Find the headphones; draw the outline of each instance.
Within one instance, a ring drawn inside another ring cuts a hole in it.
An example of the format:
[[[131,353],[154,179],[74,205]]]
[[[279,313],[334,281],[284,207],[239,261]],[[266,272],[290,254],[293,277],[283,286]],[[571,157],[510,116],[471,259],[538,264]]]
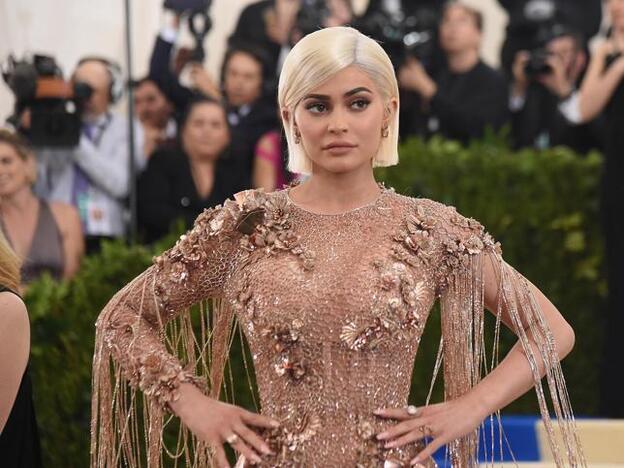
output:
[[[100,56],[87,56],[80,59],[76,67],[78,67],[87,62],[96,62],[104,65],[109,75],[110,81],[109,96],[111,105],[116,104],[120,100],[123,95],[124,89],[124,83],[122,69],[118,64],[110,60]]]

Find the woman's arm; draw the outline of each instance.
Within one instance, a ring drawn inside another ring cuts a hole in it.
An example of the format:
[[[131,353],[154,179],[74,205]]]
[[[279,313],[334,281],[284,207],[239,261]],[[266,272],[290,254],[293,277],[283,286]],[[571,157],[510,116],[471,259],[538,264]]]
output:
[[[485,417],[503,408],[524,394],[534,386],[534,376],[526,355],[519,340],[497,367],[482,380],[472,391],[472,396]],[[535,298],[554,340],[558,357],[561,361],[572,349],[575,341],[575,335],[572,328],[553,304],[541,291],[519,273],[517,278],[512,278],[514,290],[522,291],[521,282],[525,282],[530,292]],[[502,299],[498,297],[500,276],[491,257],[487,256],[484,266],[484,282],[485,304],[488,310],[495,314],[500,305],[502,309],[501,321],[510,329],[517,334],[519,333],[506,305],[501,303]],[[522,328],[526,333],[530,341],[534,356],[541,356],[541,350],[537,347],[525,314],[521,314],[520,319]],[[544,376],[546,372],[543,361],[539,358],[536,362],[538,367],[537,371],[540,377]]]
[[[149,398],[151,415],[147,418],[160,420],[163,408],[173,410],[197,438],[213,446],[219,467],[229,466],[222,444],[234,434],[240,436],[234,448],[251,460],[260,461],[258,453],[269,453],[269,448],[247,425],[274,427],[270,418],[252,413],[241,408],[218,401],[203,394],[193,366],[185,368],[177,357],[170,353],[165,343],[166,324],[191,306],[208,297],[221,298],[223,286],[236,264],[240,235],[236,228],[240,210],[236,202],[228,199],[224,206],[206,210],[198,217],[192,230],[183,235],[174,247],[155,259],[154,264],[114,296],[97,319],[96,349],[94,360],[92,428],[101,440],[91,443],[100,449],[91,451],[100,459],[91,461],[94,467],[107,458],[99,453],[115,449],[115,430],[122,421],[112,422],[110,413],[115,404],[110,395],[126,391],[110,385],[110,355],[131,386],[139,389]],[[159,442],[155,441],[147,465],[158,464]],[[124,434],[128,450],[135,450],[130,434]],[[211,348],[207,343],[201,343],[202,353],[209,353]],[[197,356],[207,362],[215,356]],[[184,346],[178,339],[173,346]]]
[[[85,251],[85,246],[82,228],[79,216],[77,211],[73,206],[60,203],[51,203],[50,208],[57,224],[61,235],[64,260],[64,264],[63,279],[71,279],[77,272],[79,268],[81,259]]]
[[[616,88],[624,76],[624,55],[620,56],[606,71],[605,69],[607,56],[614,51],[613,45],[607,41],[599,45],[591,60],[580,90],[580,104],[581,122],[587,122],[595,118],[605,107],[611,98]]]
[[[30,333],[28,316],[24,303],[17,295],[10,292],[0,292],[0,434],[2,433],[12,409],[28,360],[30,344]]]

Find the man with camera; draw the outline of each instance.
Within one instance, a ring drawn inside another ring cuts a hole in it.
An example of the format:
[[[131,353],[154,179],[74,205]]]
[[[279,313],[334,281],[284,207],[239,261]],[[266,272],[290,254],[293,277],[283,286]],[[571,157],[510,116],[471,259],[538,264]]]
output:
[[[433,134],[440,134],[447,138],[458,140],[465,143],[474,138],[481,138],[488,127],[497,132],[508,120],[508,112],[506,104],[508,99],[507,85],[503,76],[480,60],[479,53],[482,35],[482,18],[479,12],[461,3],[451,3],[444,7],[439,28],[439,42],[446,59],[446,64],[436,70],[429,71],[417,57],[411,56],[399,70],[398,76],[400,86],[405,95],[402,101],[402,136],[411,135],[429,136]]]
[[[582,48],[587,52],[587,41],[599,32],[602,19],[602,0],[498,0],[499,4],[506,10],[509,16],[506,33],[506,38],[501,51],[501,59],[502,67],[507,76],[511,75],[513,65],[517,52],[521,50],[530,50],[536,46],[535,41],[543,41],[545,35],[549,35],[549,30],[554,23],[565,24],[578,33],[582,39]]]
[[[79,61],[71,81],[88,89],[87,97],[77,103],[80,107],[80,127],[76,135],[76,144],[72,147],[49,147],[44,143],[36,147],[38,174],[35,190],[38,195],[47,200],[69,203],[77,207],[86,237],[87,252],[98,251],[102,239],[121,237],[125,234],[124,201],[129,191],[129,157],[127,123],[125,119],[111,112],[111,107],[121,96],[123,89],[120,68],[102,57],[87,57]]]
[[[580,121],[577,88],[587,64],[587,58],[582,35],[563,25],[553,24],[548,38],[542,46],[529,51],[518,51],[512,66],[513,79],[509,101],[512,114],[512,130],[515,147],[531,146],[540,149],[560,145],[566,145],[581,153],[602,147],[603,129],[600,119],[585,125],[579,125]]]

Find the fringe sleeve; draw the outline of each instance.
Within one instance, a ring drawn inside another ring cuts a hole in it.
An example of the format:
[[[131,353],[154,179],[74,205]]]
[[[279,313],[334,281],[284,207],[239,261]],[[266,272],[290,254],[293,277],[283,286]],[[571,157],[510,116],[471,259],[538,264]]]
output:
[[[218,371],[201,379],[196,376],[197,368],[208,368],[204,356],[198,353],[189,314],[188,307],[207,298],[217,298],[213,314],[221,322],[228,322],[232,316],[217,310],[223,286],[235,262],[239,236],[236,230],[241,210],[236,202],[229,200],[222,206],[206,210],[196,220],[193,228],[179,239],[175,246],[153,260],[154,264],[115,295],[101,313],[96,323],[96,337],[92,380],[91,467],[143,466],[142,458],[146,455],[148,466],[161,466],[163,418],[168,403],[177,399],[180,383],[187,382],[218,390],[221,377]],[[221,354],[221,361],[226,351],[226,338],[213,343],[213,353]],[[166,327],[176,316],[180,320],[170,327],[170,334],[165,332]],[[205,461],[209,454],[205,451],[198,456]],[[138,410],[138,401],[143,401],[143,412]],[[145,397],[140,399],[136,389],[141,389]],[[141,425],[145,436],[140,438]],[[180,361],[180,357],[185,361],[185,368]],[[202,321],[202,334],[206,324]]]
[[[484,262],[493,262],[497,285],[497,296],[496,324],[490,369],[498,364],[498,347],[500,326],[503,309],[509,316],[531,369],[540,410],[556,465],[576,467],[586,465],[576,430],[572,411],[554,339],[542,311],[525,278],[504,261],[500,247],[477,221],[458,214],[453,207],[444,207],[439,218],[443,249],[443,264],[439,277],[442,326],[442,354],[445,400],[454,399],[466,393],[479,382],[489,366],[484,343]],[[449,444],[448,455],[454,468],[477,466],[479,431],[470,434]],[[539,368],[541,362],[545,370],[545,377],[556,422],[552,422]],[[536,347],[540,353],[533,352]],[[558,446],[563,440],[563,447]]]

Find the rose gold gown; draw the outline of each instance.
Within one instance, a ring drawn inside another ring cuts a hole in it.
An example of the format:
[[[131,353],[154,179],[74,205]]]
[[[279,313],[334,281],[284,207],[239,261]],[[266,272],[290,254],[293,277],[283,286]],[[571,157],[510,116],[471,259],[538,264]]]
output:
[[[430,200],[406,197],[382,186],[380,196],[371,204],[337,215],[314,214],[292,203],[287,189],[267,194],[251,190],[199,216],[193,229],[171,249],[155,259],[154,265],[114,297],[99,317],[94,370],[94,413],[92,425],[92,466],[116,466],[120,457],[133,466],[133,457],[124,454],[133,437],[123,437],[123,421],[134,418],[133,403],[114,397],[126,383],[148,395],[145,413],[149,466],[156,466],[162,455],[160,435],[167,402],[176,399],[180,382],[191,381],[218,397],[232,317],[241,325],[252,353],[262,413],[282,421],[279,429],[260,432],[278,455],[264,457],[263,467],[376,467],[405,466],[423,447],[412,443],[398,449],[386,449],[373,436],[396,422],[375,417],[373,410],[383,407],[400,407],[407,404],[413,363],[430,310],[437,299],[441,299],[444,348],[441,353],[446,399],[456,398],[478,383],[486,354],[481,345],[483,322],[483,261],[493,261],[500,277],[500,294],[512,317],[530,322],[542,335],[537,341],[550,368],[548,382],[557,390],[564,388],[552,340],[523,278],[501,259],[499,247],[477,222],[459,215],[455,209]],[[212,334],[205,334],[199,345],[188,337],[190,327],[178,327],[177,338],[164,340],[165,325],[193,304],[208,298],[221,298],[213,308]],[[568,453],[559,457],[559,463],[583,464],[568,402],[564,394],[554,408],[563,421]],[[448,446],[453,466],[474,466],[478,437],[474,432]],[[210,448],[193,441],[191,465],[210,466]],[[123,374],[111,380],[110,357]],[[182,361],[169,350],[186,348]],[[536,373],[541,408],[547,408]],[[210,364],[205,363],[201,353],[210,354]],[[555,433],[545,414],[550,433]]]

